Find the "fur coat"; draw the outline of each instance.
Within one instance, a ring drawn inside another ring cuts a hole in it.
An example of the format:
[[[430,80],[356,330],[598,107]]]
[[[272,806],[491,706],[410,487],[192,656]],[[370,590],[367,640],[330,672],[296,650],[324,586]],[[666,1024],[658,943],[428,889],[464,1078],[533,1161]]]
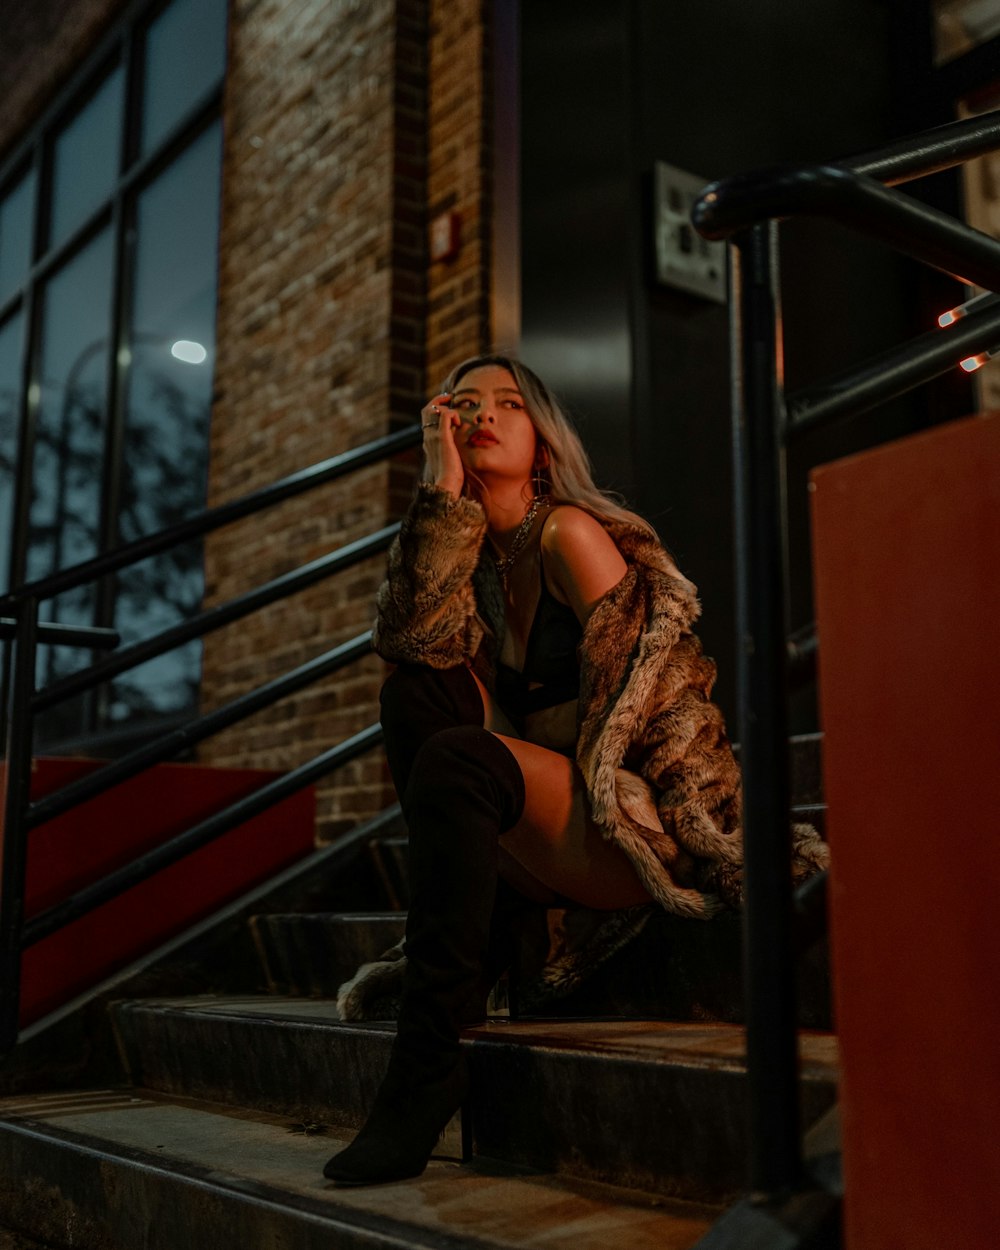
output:
[[[708,919],[726,905],[738,907],[741,895],[742,835],[740,776],[719,710],[709,697],[717,671],[692,629],[701,611],[694,586],[674,571],[661,545],[635,525],[602,521],[628,566],[624,577],[596,605],[585,627],[578,652],[581,669],[576,760],[584,777],[593,815],[606,837],[626,851],[650,896],[666,910],[689,918]],[[490,691],[504,635],[504,602],[494,560],[483,553],[487,517],[477,501],[455,497],[431,484],[421,484],[389,554],[387,578],[378,592],[374,648],[384,659],[443,668],[469,661]],[[568,927],[587,930],[582,970],[595,966],[637,932],[650,908],[599,914],[593,923]],[[793,825],[793,873],[799,881],[827,864],[827,848],[811,825]],[[567,965],[581,972],[580,936],[576,949],[551,950],[546,965],[549,981],[561,982]],[[341,990],[342,1004],[351,1018],[366,978],[363,971]]]

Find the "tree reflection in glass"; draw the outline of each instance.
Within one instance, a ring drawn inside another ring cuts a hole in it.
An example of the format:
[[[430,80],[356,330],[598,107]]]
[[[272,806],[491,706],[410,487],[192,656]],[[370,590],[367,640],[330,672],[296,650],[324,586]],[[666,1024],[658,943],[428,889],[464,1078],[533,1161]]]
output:
[[[180,521],[205,506],[206,462],[214,358],[220,129],[214,125],[143,193],[137,207],[137,250],[123,457],[118,526],[120,542],[128,542]],[[201,542],[195,542],[122,571],[118,579],[115,621],[125,643],[150,636],[198,612],[203,590]],[[194,641],[117,678],[108,711],[113,721],[180,711],[195,706],[200,675],[201,644]]]
[[[27,580],[32,581],[94,556],[100,547],[101,494],[107,413],[108,352],[111,298],[111,236],[105,230],[51,279],[44,293],[43,335],[33,462]],[[93,624],[96,592],[92,585],[66,592],[51,603],[45,615],[66,624]],[[46,684],[89,663],[88,653],[74,648],[40,647],[37,674],[39,684]],[[66,710],[66,729],[78,728],[77,713]]]

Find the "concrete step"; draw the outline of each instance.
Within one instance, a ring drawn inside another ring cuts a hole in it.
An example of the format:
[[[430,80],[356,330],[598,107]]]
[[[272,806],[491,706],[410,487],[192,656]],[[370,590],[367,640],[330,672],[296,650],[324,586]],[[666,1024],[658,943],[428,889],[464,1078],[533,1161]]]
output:
[[[741,1190],[746,1156],[744,1032],[739,1026],[648,1021],[553,1020],[528,1022],[494,1021],[464,1034],[472,1078],[472,1126],[477,1153],[509,1163],[700,1201],[722,1201]],[[245,1105],[299,1121],[351,1127],[363,1122],[387,1063],[393,1032],[392,1024],[347,1025],[337,1020],[334,1002],[327,1000],[198,998],[129,1001],[116,1006],[115,1021],[126,1069],[133,1084],[170,1094]],[[837,1072],[835,1038],[813,1031],[801,1035],[803,1124],[813,1124],[834,1101]]]
[[[285,1117],[136,1089],[88,1091],[0,1100],[0,1192],[5,1223],[60,1250],[276,1250],[380,1249],[601,1250],[620,1245],[635,1250],[689,1250],[720,1213],[716,1207],[670,1201],[661,1197],[549,1175],[529,1175],[517,1168],[479,1159],[464,1165],[450,1155],[447,1139],[422,1177],[402,1183],[354,1189],[334,1187],[322,1178],[323,1162],[350,1139],[350,1134],[314,1131]]]
[[[537,1007],[537,1014],[562,1018],[598,1016],[649,1020],[742,1023],[744,1019],[742,955],[742,916],[728,912],[707,923],[691,921],[656,910],[637,937],[592,974],[580,988],[568,996]],[[828,1031],[832,1029],[831,991],[828,942],[824,937],[801,955],[797,962],[797,1017],[800,1028]],[[523,1017],[530,1018],[535,1010],[524,992],[519,1000]]]
[[[638,936],[600,968],[573,995],[538,1006],[531,1001],[529,985],[522,988],[522,1014],[568,1017],[605,1016],[628,1018],[741,1022],[743,1018],[742,977],[742,920],[737,914],[725,914],[706,924],[682,919],[657,909]],[[376,958],[403,937],[406,913],[356,913],[338,914],[291,914],[253,917],[252,926],[265,971],[265,982],[270,993],[335,997],[339,986],[353,975],[362,964]],[[804,954],[799,961],[799,1024],[805,1028],[831,1029],[828,947],[824,939]]]
[[[294,995],[335,995],[340,984],[351,978],[360,966],[375,959],[402,938],[405,925],[405,912],[360,912],[333,914],[321,913],[262,915],[252,917],[250,923],[269,992]]]

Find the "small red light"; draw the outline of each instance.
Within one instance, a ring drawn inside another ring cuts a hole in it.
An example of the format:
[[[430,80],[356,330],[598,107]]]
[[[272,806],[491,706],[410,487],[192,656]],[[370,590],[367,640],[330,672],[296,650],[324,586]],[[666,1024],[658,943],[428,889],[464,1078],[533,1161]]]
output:
[[[943,328],[952,324],[965,314],[960,308],[954,308],[940,315],[937,320],[939,327]]]
[[[977,370],[987,363],[990,358],[990,353],[982,353],[975,356],[963,359],[960,363],[963,370],[970,373]]]

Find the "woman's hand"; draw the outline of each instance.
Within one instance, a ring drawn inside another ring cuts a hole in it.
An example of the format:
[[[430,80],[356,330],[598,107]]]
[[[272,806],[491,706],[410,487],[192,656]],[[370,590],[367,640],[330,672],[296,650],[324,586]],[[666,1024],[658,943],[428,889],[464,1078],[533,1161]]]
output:
[[[423,449],[434,483],[457,497],[461,494],[465,479],[465,470],[456,445],[454,431],[461,426],[461,419],[458,413],[446,404],[451,398],[451,394],[442,394],[433,398],[421,411],[421,422],[423,429]]]

